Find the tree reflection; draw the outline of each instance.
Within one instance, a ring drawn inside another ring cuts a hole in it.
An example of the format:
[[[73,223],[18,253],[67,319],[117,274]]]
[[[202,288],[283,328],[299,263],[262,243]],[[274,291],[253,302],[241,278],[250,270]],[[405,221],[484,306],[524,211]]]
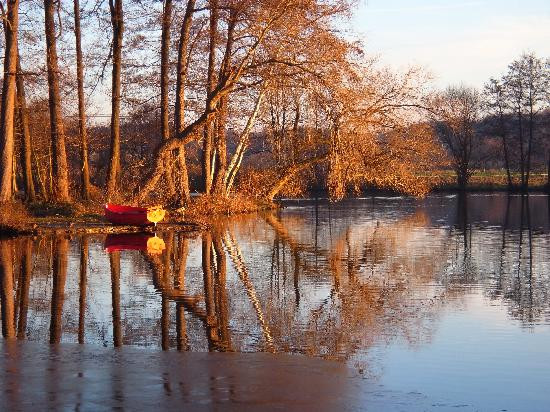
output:
[[[0,238],[0,266],[1,288],[0,294],[1,298],[2,329],[2,333],[5,338],[12,338],[16,336],[14,318],[15,314],[14,307],[13,282],[13,239]]]
[[[166,232],[157,234],[166,246],[162,254],[149,254],[145,251],[123,251],[105,254],[103,237],[86,236],[71,245],[65,236],[0,241],[1,309],[4,336],[47,340],[48,322],[51,342],[69,341],[105,343],[112,330],[113,344],[157,345],[166,350],[254,351],[293,352],[333,359],[355,359],[371,347],[398,337],[413,345],[430,341],[443,305],[465,302],[472,295],[481,293],[506,305],[511,316],[531,326],[549,313],[547,244],[549,236],[532,223],[539,218],[532,207],[537,198],[503,197],[485,215],[475,206],[476,196],[449,199],[444,223],[434,219],[427,208],[418,206],[387,211],[375,204],[357,220],[353,212],[319,204],[307,211],[285,211],[218,221],[210,230],[196,235]],[[490,211],[492,225],[483,224]],[[121,297],[125,307],[123,323]]]
[[[22,254],[20,275],[20,279],[18,283],[19,295],[19,316],[17,330],[17,337],[24,340],[26,332],[29,301],[30,283],[32,275],[32,256],[33,250],[31,238],[26,238],[22,240]]]
[[[62,331],[62,318],[65,295],[65,288],[67,273],[67,264],[69,241],[65,236],[61,235],[56,238],[53,250],[53,285],[51,305],[50,338],[50,343],[58,343],[61,341]]]
[[[85,328],[86,297],[87,285],[87,272],[89,248],[89,242],[88,237],[84,235],[81,239],[80,248],[79,289],[79,316],[78,337],[78,341],[80,344],[84,344]]]
[[[120,299],[120,252],[116,251],[110,253],[109,256],[111,272],[111,286],[112,308],[113,336],[113,343],[116,348],[122,346],[121,314]]]

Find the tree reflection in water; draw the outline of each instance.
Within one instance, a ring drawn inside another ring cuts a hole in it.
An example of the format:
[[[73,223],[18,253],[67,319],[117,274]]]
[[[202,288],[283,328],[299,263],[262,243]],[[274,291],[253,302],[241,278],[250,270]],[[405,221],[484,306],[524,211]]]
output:
[[[358,360],[372,347],[399,338],[414,346],[430,340],[443,306],[461,302],[466,295],[479,292],[506,305],[511,316],[529,326],[545,320],[549,313],[548,278],[550,263],[546,253],[549,243],[547,224],[533,228],[533,209],[542,199],[503,197],[486,211],[495,222],[480,216],[479,198],[458,197],[448,201],[449,219],[437,219],[431,205],[409,207],[379,208],[374,200],[360,204],[363,209],[347,210],[317,204],[307,210],[287,211],[223,220],[209,231],[192,238],[182,233],[159,233],[167,248],[160,254],[148,254],[146,250],[104,253],[102,236],[83,236],[70,242],[66,236],[10,239],[0,239],[1,311],[3,336],[42,340],[49,323],[50,341],[147,346],[184,350],[296,352],[329,359]]]

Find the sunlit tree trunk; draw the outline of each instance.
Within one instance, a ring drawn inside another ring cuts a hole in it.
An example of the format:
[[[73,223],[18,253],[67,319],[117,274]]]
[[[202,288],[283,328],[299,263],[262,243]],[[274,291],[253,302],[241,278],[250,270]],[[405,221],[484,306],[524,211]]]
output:
[[[188,68],[188,51],[190,40],[190,33],[195,5],[195,0],[188,0],[181,28],[178,51],[175,111],[174,116],[175,132],[177,136],[182,133],[184,129],[185,113],[185,90]],[[188,203],[190,199],[189,181],[186,160],[186,154],[185,143],[181,143],[179,147],[175,165],[175,171],[176,192],[177,196],[176,201],[176,206],[180,207]]]
[[[251,131],[260,109],[263,98],[265,94],[265,86],[260,91],[256,101],[254,109],[248,120],[246,125],[239,138],[239,142],[231,158],[224,177],[224,184],[226,196],[230,194],[235,178],[240,167],[246,150],[249,144],[249,138]]]
[[[218,33],[218,23],[219,17],[218,0],[209,0],[210,16],[209,49],[207,77],[207,104],[214,90],[216,81],[215,76],[216,53],[216,49]],[[208,195],[211,191],[212,185],[212,165],[215,160],[212,153],[214,126],[213,122],[208,121],[205,128],[204,135],[202,157],[202,166],[204,182],[204,193]]]
[[[286,169],[280,176],[277,181],[273,183],[267,192],[265,198],[271,202],[284,188],[288,184],[292,178],[305,169],[316,163],[320,162],[328,158],[330,154],[324,154],[322,155],[316,156],[294,165]]]
[[[13,170],[14,142],[14,113],[16,93],[17,48],[18,12],[19,0],[7,0],[7,8],[6,23],[4,24],[5,36],[4,70],[0,119],[0,203],[8,201],[12,199],[13,191],[13,184],[12,180]]]
[[[161,134],[164,141],[170,138],[169,128],[169,62],[170,40],[170,30],[172,14],[172,0],[163,0],[164,7],[162,21],[161,50],[160,84],[161,92]]]
[[[163,5],[162,24],[161,47],[160,87],[161,89],[161,132],[162,140],[165,141],[170,138],[169,119],[169,62],[170,40],[170,32],[172,13],[172,0],[164,0]],[[174,153],[170,153],[165,160],[165,177],[170,196],[174,197],[176,192],[172,170],[174,162]]]
[[[188,0],[184,17],[181,28],[178,51],[177,78],[176,83],[176,95],[174,119],[175,123],[175,130],[177,135],[182,133],[184,129],[185,109],[185,90],[188,68],[188,50],[190,39],[190,32],[193,19],[193,14],[195,6],[195,0]]]
[[[66,202],[70,201],[69,190],[68,169],[66,153],[64,128],[61,110],[59,83],[58,77],[59,73],[56,45],[56,37],[54,20],[55,4],[54,0],[44,0],[45,14],[45,25],[47,57],[49,100],[51,145],[52,151],[52,164],[53,182],[55,197],[57,201]]]
[[[74,0],[74,29],[76,44],[77,81],[78,95],[79,130],[81,146],[81,195],[84,200],[90,200],[90,180],[88,156],[88,141],[86,125],[86,119],[84,95],[84,81],[81,40],[80,15],[80,11],[79,0]]]
[[[121,171],[120,156],[120,115],[121,81],[121,68],[122,46],[124,26],[123,25],[123,15],[122,0],[109,0],[112,27],[113,31],[112,70],[112,92],[111,101],[112,105],[111,122],[111,138],[110,159],[107,186],[107,194],[109,200],[115,195]]]
[[[228,112],[229,102],[229,94],[220,100],[217,116],[217,126],[215,143],[218,162],[215,170],[214,181],[214,189],[216,194],[221,195],[226,195],[226,189],[224,180],[227,169],[227,153],[226,132]],[[219,78],[225,78],[229,76],[234,40],[234,32],[237,18],[235,10],[231,8],[227,31],[227,38],[226,47],[222,64],[220,69]]]

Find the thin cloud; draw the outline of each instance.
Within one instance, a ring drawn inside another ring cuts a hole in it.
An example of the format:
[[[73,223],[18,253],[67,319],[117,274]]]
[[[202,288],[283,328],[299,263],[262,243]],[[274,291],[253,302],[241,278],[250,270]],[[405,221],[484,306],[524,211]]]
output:
[[[481,6],[486,3],[483,1],[473,1],[469,2],[459,3],[443,5],[421,6],[406,7],[388,8],[379,8],[371,9],[367,7],[365,10],[368,13],[393,13],[416,12],[441,11],[476,7]]]

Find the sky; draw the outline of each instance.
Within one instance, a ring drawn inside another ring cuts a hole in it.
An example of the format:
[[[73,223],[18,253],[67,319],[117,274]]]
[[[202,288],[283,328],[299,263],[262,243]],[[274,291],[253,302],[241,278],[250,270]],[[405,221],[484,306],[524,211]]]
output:
[[[361,0],[352,22],[353,29],[365,44],[367,52],[378,56],[382,63],[401,68],[413,65],[422,65],[433,75],[435,86],[441,88],[451,85],[465,84],[469,86],[480,87],[491,77],[497,77],[504,73],[509,63],[528,50],[534,52],[540,57],[550,57],[550,0],[487,0],[483,1],[455,0]]]

